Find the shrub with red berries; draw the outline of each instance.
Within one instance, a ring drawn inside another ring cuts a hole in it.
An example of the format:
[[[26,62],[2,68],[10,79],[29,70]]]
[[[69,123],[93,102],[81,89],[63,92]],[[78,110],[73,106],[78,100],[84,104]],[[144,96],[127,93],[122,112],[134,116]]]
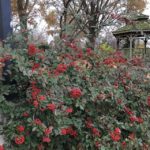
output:
[[[79,149],[86,150],[90,149],[94,150],[99,149],[141,149],[144,147],[150,147],[149,123],[150,109],[150,79],[148,76],[149,70],[144,66],[143,62],[136,58],[130,61],[120,52],[115,52],[105,55],[99,51],[88,48],[83,49],[77,46],[75,42],[70,43],[64,41],[61,46],[61,51],[50,50],[44,51],[37,48],[34,44],[30,44],[26,50],[13,50],[10,59],[14,61],[10,73],[12,71],[11,78],[17,85],[17,89],[14,90],[18,96],[17,99],[17,103],[7,101],[6,95],[9,95],[11,85],[3,85],[3,81],[0,81],[1,90],[0,95],[0,107],[6,117],[6,121],[3,127],[3,134],[5,137],[5,142],[4,146],[0,146],[2,150],[6,147],[5,149],[26,150],[26,149],[37,150],[55,150],[59,149],[63,150],[70,149],[68,150]]]

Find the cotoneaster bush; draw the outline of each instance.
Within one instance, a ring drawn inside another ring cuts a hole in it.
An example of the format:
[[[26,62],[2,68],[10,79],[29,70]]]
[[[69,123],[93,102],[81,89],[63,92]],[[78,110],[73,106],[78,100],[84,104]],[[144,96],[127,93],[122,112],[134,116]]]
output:
[[[129,61],[123,56],[121,52],[115,52],[104,57],[100,51],[95,51],[89,48],[82,49],[75,43],[64,42],[61,47],[62,51],[58,51],[51,49],[45,51],[37,48],[34,44],[30,44],[27,49],[18,49],[12,51],[10,61],[12,62],[11,73],[11,81],[15,82],[16,97],[13,102],[7,100],[7,95],[14,91],[10,90],[12,86],[1,81],[1,94],[0,107],[6,117],[2,132],[5,137],[4,149],[9,150],[9,149],[16,150],[92,150],[97,149],[101,150],[132,149],[143,149],[150,148],[150,129],[149,125],[150,121],[150,81],[149,72],[140,59],[136,58]],[[2,62],[5,62],[4,57]]]

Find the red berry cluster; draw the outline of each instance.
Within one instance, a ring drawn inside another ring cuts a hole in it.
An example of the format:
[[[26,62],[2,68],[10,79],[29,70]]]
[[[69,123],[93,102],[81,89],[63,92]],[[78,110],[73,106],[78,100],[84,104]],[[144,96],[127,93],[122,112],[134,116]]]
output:
[[[25,141],[25,137],[22,135],[18,136],[16,136],[15,139],[15,143],[18,145],[20,145],[24,143]]]
[[[114,131],[110,133],[110,136],[113,141],[118,142],[121,138],[121,130],[119,128],[115,128],[115,130]]]
[[[86,121],[86,127],[90,129],[91,129],[92,135],[98,137],[102,136],[101,135],[101,133],[96,127],[95,129],[94,125],[91,120],[87,120],[89,121]]]
[[[74,137],[78,136],[77,135],[77,131],[73,130],[73,128],[72,127],[68,127],[66,128],[62,128],[61,131],[61,135],[70,135]]]
[[[119,52],[116,52],[113,54],[114,55],[103,60],[103,64],[110,66],[112,66],[118,64],[123,64],[127,62],[127,59],[123,57],[123,54]]]
[[[56,67],[56,72],[59,73],[64,73],[67,69],[67,65],[65,64],[58,64],[57,69]]]
[[[81,97],[82,93],[80,89],[78,88],[74,88],[72,89],[71,89],[70,93],[70,97],[76,99]]]
[[[19,132],[23,132],[25,129],[25,127],[21,125],[17,126],[17,131]]]
[[[5,150],[3,145],[0,145],[0,150]]]
[[[148,96],[147,99],[147,104],[150,108],[150,96]]]
[[[47,109],[53,112],[56,108],[56,105],[52,103],[48,104],[47,105]]]

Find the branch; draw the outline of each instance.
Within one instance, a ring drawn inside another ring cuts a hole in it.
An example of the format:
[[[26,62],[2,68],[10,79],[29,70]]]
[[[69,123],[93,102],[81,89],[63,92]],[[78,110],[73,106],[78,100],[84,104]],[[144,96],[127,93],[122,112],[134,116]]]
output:
[[[83,5],[83,2],[82,2],[77,11],[76,14],[78,14],[81,9]],[[69,22],[70,25],[74,19],[75,21],[76,15],[75,17],[74,13],[72,13],[73,15],[73,17]]]
[[[84,9],[87,15],[89,15],[89,11],[88,6],[86,2],[86,0],[83,0],[83,3]]]
[[[29,9],[28,16],[30,14],[33,9],[33,8],[37,2],[37,0],[34,0],[33,6],[32,4],[30,11]]]
[[[26,0],[25,7],[24,5],[24,10],[27,10],[29,4],[29,0]]]
[[[17,7],[19,15],[20,13],[23,9],[23,5],[22,1],[18,0],[17,1]]]

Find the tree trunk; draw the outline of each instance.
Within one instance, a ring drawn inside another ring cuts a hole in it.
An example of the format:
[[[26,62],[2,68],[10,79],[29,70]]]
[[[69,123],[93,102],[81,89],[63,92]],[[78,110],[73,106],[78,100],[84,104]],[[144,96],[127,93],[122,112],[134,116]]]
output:
[[[29,5],[29,0],[24,1],[26,2],[19,0],[17,0],[17,9],[19,17],[20,24],[22,35],[23,36],[25,41],[27,40],[28,36],[27,28],[27,24],[28,16],[27,9]]]
[[[22,34],[22,35],[26,40],[28,37],[27,24],[27,19],[28,15],[26,14],[19,14],[20,25]]]
[[[94,49],[95,48],[95,44],[96,38],[95,34],[90,34],[88,37],[87,47]]]
[[[88,38],[88,41],[87,46],[90,48],[94,49],[95,48],[96,36],[96,25],[95,27],[96,23],[95,20],[91,20],[91,22],[89,24],[89,34],[87,38]]]
[[[27,15],[25,14],[23,14],[19,16],[20,24],[22,30],[27,30]]]

